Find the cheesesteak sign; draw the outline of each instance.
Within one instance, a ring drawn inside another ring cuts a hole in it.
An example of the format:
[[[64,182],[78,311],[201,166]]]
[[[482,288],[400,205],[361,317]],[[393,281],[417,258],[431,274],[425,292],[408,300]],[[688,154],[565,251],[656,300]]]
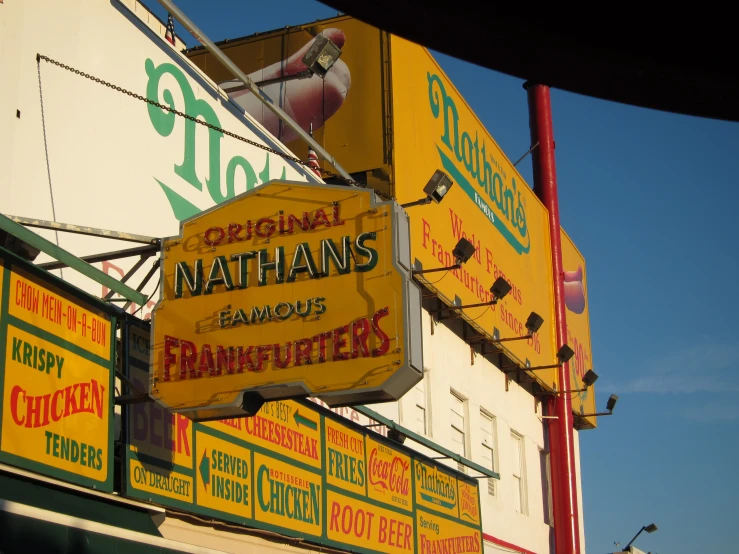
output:
[[[181,223],[181,236],[162,241],[162,297],[154,312],[150,395],[170,409],[200,420],[245,414],[243,391],[257,392],[260,398],[271,400],[308,395],[319,397],[331,406],[396,400],[421,379],[420,290],[409,278],[408,217],[394,202],[379,202],[373,191],[339,186],[271,182]]]

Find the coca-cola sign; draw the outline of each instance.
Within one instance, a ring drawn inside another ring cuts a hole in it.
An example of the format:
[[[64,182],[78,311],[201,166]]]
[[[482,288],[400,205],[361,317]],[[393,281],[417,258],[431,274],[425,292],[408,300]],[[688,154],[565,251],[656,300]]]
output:
[[[409,457],[381,443],[375,441],[367,437],[368,466],[367,470],[369,487],[369,495],[374,499],[403,508],[410,509],[411,505],[410,483],[411,475],[411,461]]]

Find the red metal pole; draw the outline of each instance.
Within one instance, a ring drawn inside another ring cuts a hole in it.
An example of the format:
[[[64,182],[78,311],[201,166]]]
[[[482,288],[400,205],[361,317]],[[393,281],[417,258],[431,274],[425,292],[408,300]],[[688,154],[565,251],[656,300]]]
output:
[[[525,87],[528,93],[531,143],[539,145],[533,150],[534,190],[549,212],[550,234],[554,288],[556,340],[558,349],[567,342],[562,258],[553,130],[549,86],[526,82]],[[557,419],[549,419],[549,437],[556,554],[580,554],[580,540],[572,408],[570,395],[564,394],[549,397],[547,401],[547,413],[556,415]],[[559,367],[560,390],[571,390],[568,363]]]

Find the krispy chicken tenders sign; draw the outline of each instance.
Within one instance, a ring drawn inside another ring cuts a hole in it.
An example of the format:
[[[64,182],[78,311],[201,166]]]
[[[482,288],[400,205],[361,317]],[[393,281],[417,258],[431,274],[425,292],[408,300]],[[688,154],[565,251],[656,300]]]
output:
[[[113,387],[115,320],[109,308],[27,263],[0,249],[0,360],[0,461],[68,481],[102,490],[113,491],[112,425],[113,417],[111,404]]]
[[[347,187],[272,182],[182,223],[181,236],[162,242],[162,298],[154,312],[150,394],[163,405],[199,421],[240,414],[243,391],[257,391],[265,400],[314,395],[331,405],[398,399],[421,378],[420,290],[409,278],[408,242],[407,217],[394,202],[378,202],[373,191]]]

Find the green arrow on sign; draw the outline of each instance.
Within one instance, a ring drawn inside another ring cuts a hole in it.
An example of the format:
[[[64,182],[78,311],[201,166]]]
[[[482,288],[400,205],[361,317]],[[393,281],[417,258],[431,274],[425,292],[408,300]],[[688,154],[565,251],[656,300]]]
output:
[[[294,414],[293,418],[295,422],[298,427],[302,424],[312,430],[317,430],[317,422],[316,422],[305,417],[300,415],[297,409]]]
[[[210,478],[209,472],[209,468],[210,464],[209,459],[206,455],[208,450],[204,450],[204,453],[199,466],[199,469],[201,476],[202,481],[207,488]]]

